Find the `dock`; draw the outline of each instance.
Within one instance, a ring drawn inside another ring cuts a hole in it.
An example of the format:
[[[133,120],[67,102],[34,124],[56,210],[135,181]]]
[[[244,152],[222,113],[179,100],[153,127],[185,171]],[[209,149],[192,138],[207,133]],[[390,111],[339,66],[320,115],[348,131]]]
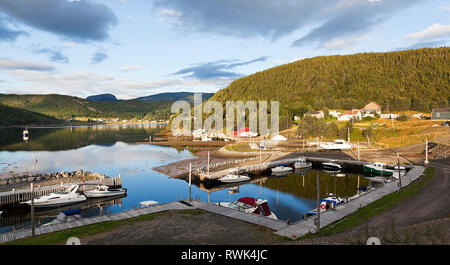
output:
[[[98,185],[105,185],[111,187],[122,187],[122,181],[121,177],[114,177],[112,178],[106,178],[102,180],[92,180],[83,182],[61,184],[57,185],[53,185],[40,187],[35,187],[32,193],[30,188],[19,189],[17,190],[14,189],[10,191],[4,192],[0,192],[0,205],[1,209],[9,208],[13,207],[20,206],[20,202],[26,201],[31,199],[32,195],[36,198],[46,195],[59,190],[63,190],[69,185],[75,184],[80,186],[79,191],[81,192],[94,189]]]
[[[111,215],[86,218],[72,222],[67,223],[36,227],[35,234],[39,235],[92,224],[116,220],[120,220],[169,210],[192,209],[197,209],[225,216],[268,228],[274,231],[275,234],[293,239],[300,237],[309,233],[317,232],[316,217],[312,217],[293,223],[281,220],[277,220],[251,213],[247,213],[233,209],[196,200],[186,200],[166,203],[145,208],[131,210]],[[338,221],[342,219],[361,208],[391,193],[396,192],[400,189],[400,181],[396,180],[386,184],[381,187],[364,194],[354,199],[340,205],[333,209],[328,210],[320,214],[320,226],[321,228]],[[407,166],[409,170],[401,179],[402,189],[415,181],[424,174],[425,168],[421,166]],[[0,243],[26,238],[31,236],[31,228],[29,228],[0,234]],[[352,161],[352,163],[365,163],[360,161]]]

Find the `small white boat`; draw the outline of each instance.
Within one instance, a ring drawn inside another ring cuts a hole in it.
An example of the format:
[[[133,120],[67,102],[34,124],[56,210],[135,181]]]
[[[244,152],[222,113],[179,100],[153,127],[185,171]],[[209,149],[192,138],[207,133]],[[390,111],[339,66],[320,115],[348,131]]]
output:
[[[320,200],[320,209],[319,207],[320,213],[324,212],[329,209],[335,208],[338,205],[343,203],[347,201],[346,199],[339,197],[333,196],[331,195],[333,194],[328,194],[332,196],[329,197],[327,197]],[[317,215],[318,209],[316,208],[304,214],[307,216]]]
[[[331,143],[326,143],[320,144],[320,148],[327,150],[347,150],[352,148],[352,146],[351,145],[346,143],[345,140],[339,140],[335,140],[335,141]]]
[[[262,216],[263,216],[277,220],[278,220],[277,216],[272,212],[271,212],[267,203],[267,200],[263,200],[249,197],[244,197],[242,198],[241,198],[236,201],[229,203],[225,202],[220,203],[216,203],[217,205],[229,208],[238,210],[243,212],[256,214]]]
[[[308,163],[304,157],[301,157],[295,162],[294,167],[296,169],[308,168],[312,167],[312,163]]]
[[[150,201],[144,201],[140,202],[139,206],[137,207],[140,208],[144,208],[149,207],[155,205],[159,204],[158,203],[157,201],[148,200]]]
[[[34,200],[34,207],[39,208],[51,207],[55,207],[69,205],[78,203],[86,201],[86,197],[78,193],[79,185],[72,185],[65,190],[57,191],[49,194],[38,198]],[[31,200],[21,203],[26,204],[31,205]]]
[[[244,175],[232,174],[228,174],[223,177],[219,178],[219,181],[226,183],[230,183],[239,182],[250,180],[250,177]]]
[[[293,171],[293,168],[288,166],[279,166],[275,167],[271,169],[272,173],[287,173]]]
[[[333,160],[329,161],[331,162],[326,162],[322,163],[322,164],[325,169],[332,170],[342,170],[342,166],[338,164]]]
[[[4,211],[0,211],[0,217],[1,217]]]
[[[127,190],[123,188],[117,188],[119,189],[111,188],[105,185],[100,185],[102,186],[98,186],[93,190],[85,191],[84,193],[87,198],[96,198],[109,197],[118,196],[126,194]]]
[[[337,176],[335,177],[345,177],[345,174],[341,173],[339,173],[335,175]]]

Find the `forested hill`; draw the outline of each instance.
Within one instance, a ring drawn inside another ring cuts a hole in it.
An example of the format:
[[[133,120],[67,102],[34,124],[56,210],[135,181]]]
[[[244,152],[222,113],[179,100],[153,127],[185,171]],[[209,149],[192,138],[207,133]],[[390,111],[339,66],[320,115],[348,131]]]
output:
[[[170,102],[159,102],[149,103],[136,100],[130,100],[114,102],[97,102],[76,97],[52,94],[48,95],[28,95],[0,94],[0,103],[8,107],[27,111],[57,119],[69,119],[73,117],[93,117],[120,118],[129,119],[133,118],[142,119],[150,119],[154,118],[167,119],[170,114]],[[5,117],[0,116],[0,120]]]
[[[390,110],[406,110],[431,111],[432,107],[448,106],[450,102],[450,48],[423,49],[382,53],[364,53],[342,56],[330,56],[310,58],[279,66],[238,79],[225,88],[216,93],[211,99],[219,101],[223,103],[228,100],[280,100],[280,112],[284,115],[294,115],[303,113],[309,109],[316,110],[325,108],[334,109],[344,109],[359,108],[372,101],[376,101],[385,110],[388,104]]]

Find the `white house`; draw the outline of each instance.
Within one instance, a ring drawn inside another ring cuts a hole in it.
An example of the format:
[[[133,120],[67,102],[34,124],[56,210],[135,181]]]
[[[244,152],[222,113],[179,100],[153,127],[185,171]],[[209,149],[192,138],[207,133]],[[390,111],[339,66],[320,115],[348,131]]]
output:
[[[353,118],[359,120],[363,119],[362,118],[362,114],[360,110],[359,109],[355,109],[350,111],[345,111],[342,113],[338,115],[338,120],[341,121],[348,121]]]

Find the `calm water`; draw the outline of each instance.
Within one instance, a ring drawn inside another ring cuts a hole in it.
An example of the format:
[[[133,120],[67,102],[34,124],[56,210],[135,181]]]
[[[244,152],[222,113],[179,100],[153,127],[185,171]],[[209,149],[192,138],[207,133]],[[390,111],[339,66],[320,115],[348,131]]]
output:
[[[92,216],[107,212],[111,214],[137,207],[140,201],[153,200],[163,203],[188,198],[188,183],[184,180],[170,178],[151,169],[155,167],[181,160],[196,157],[188,151],[162,146],[133,144],[133,142],[141,141],[158,132],[162,127],[140,126],[94,126],[92,127],[30,128],[30,140],[25,144],[22,139],[22,129],[0,129],[0,174],[15,174],[23,172],[45,172],[82,170],[102,173],[108,176],[122,175],[122,185],[129,190],[126,197],[113,201],[89,201],[84,204],[71,207],[83,209],[83,216]],[[325,198],[327,193],[336,193],[341,196],[351,196],[356,194],[358,175],[348,174],[344,177],[337,178],[317,169],[295,173],[282,177],[263,175],[246,184],[233,188],[229,186],[221,187],[192,187],[192,197],[208,202],[208,190],[210,202],[226,202],[233,201],[245,196],[267,199],[271,210],[281,219],[295,221],[300,220],[305,212],[315,208],[316,188],[316,173],[320,175],[320,195]],[[0,220],[0,233],[14,229],[29,225],[28,212],[10,212]],[[57,215],[58,209],[38,213],[38,222],[43,223],[50,221]],[[360,186],[368,185],[367,179],[360,177]],[[39,161],[34,166],[34,157]]]

